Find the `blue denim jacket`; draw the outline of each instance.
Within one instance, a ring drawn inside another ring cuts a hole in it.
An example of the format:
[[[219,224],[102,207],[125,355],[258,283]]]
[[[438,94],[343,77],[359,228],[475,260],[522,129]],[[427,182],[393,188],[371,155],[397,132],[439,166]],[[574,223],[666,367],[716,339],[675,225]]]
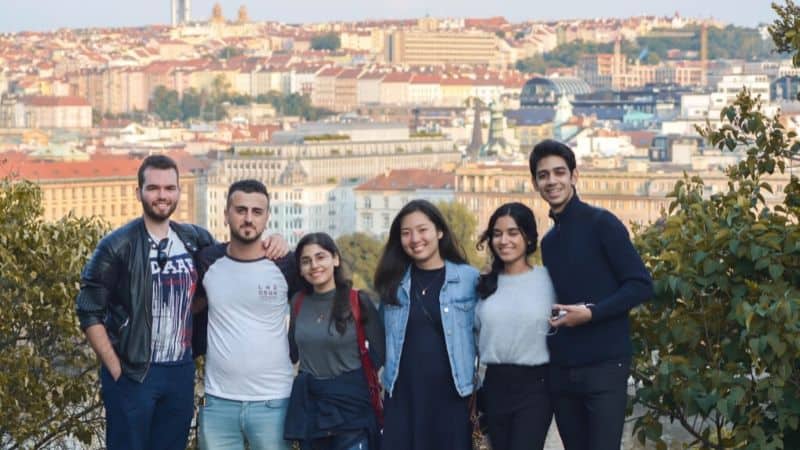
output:
[[[473,380],[476,352],[476,344],[473,331],[474,311],[477,300],[476,290],[478,271],[469,265],[452,263],[445,261],[445,282],[440,292],[440,309],[445,336],[445,341],[454,382],[457,391],[464,398],[473,392]],[[382,378],[383,387],[391,397],[398,373],[409,314],[411,274],[409,265],[399,286],[397,297],[399,305],[382,304],[382,308],[386,339],[386,358]]]

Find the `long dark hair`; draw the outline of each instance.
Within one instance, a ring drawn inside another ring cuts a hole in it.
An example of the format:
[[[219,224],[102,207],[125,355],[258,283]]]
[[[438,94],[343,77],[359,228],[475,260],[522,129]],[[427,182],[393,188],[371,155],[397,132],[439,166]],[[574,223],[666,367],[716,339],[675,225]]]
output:
[[[536,252],[538,235],[534,214],[528,206],[518,202],[510,202],[502,205],[491,215],[487,228],[482,234],[477,245],[480,251],[486,243],[490,251],[492,263],[490,273],[480,275],[476,291],[481,299],[485,299],[493,294],[497,289],[499,273],[504,270],[504,263],[497,253],[491,242],[496,222],[502,217],[509,216],[514,220],[527,243],[525,251],[526,258]]]
[[[438,243],[439,254],[442,259],[460,264],[467,264],[463,249],[457,241],[441,212],[428,200],[416,199],[406,204],[398,213],[391,225],[388,238],[377,266],[374,277],[374,285],[383,303],[398,305],[397,290],[407,268],[414,261],[403,250],[401,240],[401,222],[408,215],[417,211],[428,217],[442,236]]]
[[[346,275],[342,266],[343,261],[340,253],[333,239],[326,233],[319,232],[305,235],[298,243],[295,252],[295,258],[299,273],[300,271],[300,261],[304,247],[309,245],[316,244],[333,255],[338,257],[340,262],[339,266],[334,267],[333,275],[336,291],[331,309],[329,325],[333,324],[340,335],[344,334],[346,330],[347,324],[352,315],[349,303],[349,299],[352,282]],[[312,285],[300,274],[300,281],[306,293],[310,294],[314,292]]]

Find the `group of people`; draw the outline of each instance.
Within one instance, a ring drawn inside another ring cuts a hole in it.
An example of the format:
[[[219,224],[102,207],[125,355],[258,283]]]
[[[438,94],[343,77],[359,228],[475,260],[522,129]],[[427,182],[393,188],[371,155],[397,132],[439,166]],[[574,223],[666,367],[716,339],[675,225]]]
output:
[[[271,205],[267,188],[257,180],[236,181],[228,190],[224,215],[231,241],[218,244],[203,228],[169,221],[181,195],[176,164],[163,154],[146,158],[139,169],[137,194],[144,215],[104,237],[82,273],[76,308],[82,329],[101,362],[101,386],[106,415],[106,444],[109,449],[185,449],[194,412],[195,357],[205,354],[204,393],[198,416],[199,444],[202,449],[287,449],[293,440],[304,450],[471,450],[470,397],[480,392],[487,420],[489,440],[494,450],[541,449],[554,416],[566,450],[619,449],[625,414],[631,355],[628,311],[652,295],[652,279],[631,243],[626,228],[613,214],[580,201],[575,190],[578,177],[574,153],[567,145],[549,140],[535,146],[529,159],[533,185],[550,207],[554,226],[541,240],[543,266],[531,265],[540,240],[533,212],[522,203],[503,204],[492,215],[478,245],[488,247],[492,266],[483,273],[470,266],[446,219],[431,202],[413,199],[395,216],[373,278],[378,303],[354,288],[342,271],[343,258],[333,239],[325,233],[306,234],[291,252],[280,235],[264,237]]]

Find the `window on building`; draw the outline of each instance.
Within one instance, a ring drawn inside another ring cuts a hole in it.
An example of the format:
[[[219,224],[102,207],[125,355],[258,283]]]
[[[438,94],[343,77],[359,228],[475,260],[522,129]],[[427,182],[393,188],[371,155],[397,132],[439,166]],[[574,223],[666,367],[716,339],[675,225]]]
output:
[[[371,203],[371,197],[369,196],[365,196],[364,199],[364,208],[366,209],[370,209],[372,208]]]

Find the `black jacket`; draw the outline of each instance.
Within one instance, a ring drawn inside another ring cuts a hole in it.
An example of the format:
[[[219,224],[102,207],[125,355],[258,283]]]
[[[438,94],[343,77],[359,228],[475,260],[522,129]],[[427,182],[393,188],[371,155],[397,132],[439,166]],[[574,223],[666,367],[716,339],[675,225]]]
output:
[[[138,218],[119,228],[102,239],[82,272],[80,290],[76,300],[78,317],[82,331],[92,325],[100,323],[104,324],[114,349],[120,360],[123,373],[133,379],[140,382],[144,379],[151,360],[152,300],[152,275],[149,260],[150,245],[147,231],[142,218]],[[170,226],[182,241],[186,249],[193,258],[199,250],[214,243],[213,237],[203,228],[193,225],[170,222]]]
[[[542,258],[552,280],[560,304],[592,304],[592,320],[578,327],[562,327],[547,339],[551,364],[563,367],[577,367],[630,358],[632,351],[630,336],[629,311],[653,296],[653,284],[651,276],[633,245],[628,231],[619,219],[607,210],[597,208],[583,202],[575,195],[561,213],[552,215],[555,223],[542,240]]]

